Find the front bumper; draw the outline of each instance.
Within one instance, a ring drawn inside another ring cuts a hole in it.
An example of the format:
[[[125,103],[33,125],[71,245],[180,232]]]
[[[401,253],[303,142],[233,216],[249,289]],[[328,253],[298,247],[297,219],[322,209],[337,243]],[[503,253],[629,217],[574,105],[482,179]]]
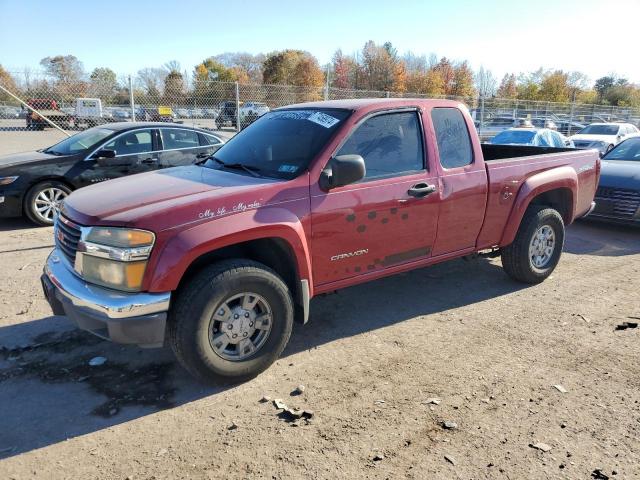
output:
[[[126,293],[98,286],[85,282],[69,270],[61,253],[56,249],[49,255],[41,279],[45,296],[55,315],[65,315],[80,328],[117,343],[134,344],[144,347],[158,347],[163,345],[164,341],[166,322],[170,301],[170,292],[158,293]]]

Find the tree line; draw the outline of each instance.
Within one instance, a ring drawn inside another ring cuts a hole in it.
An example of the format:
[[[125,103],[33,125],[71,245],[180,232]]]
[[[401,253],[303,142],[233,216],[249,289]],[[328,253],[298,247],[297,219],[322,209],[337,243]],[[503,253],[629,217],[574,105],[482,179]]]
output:
[[[171,61],[160,67],[142,68],[135,76],[136,97],[152,103],[166,101],[177,102],[194,98],[233,98],[233,82],[244,85],[261,84],[298,86],[317,91],[312,96],[319,97],[322,87],[419,94],[429,96],[456,96],[470,99],[477,96],[567,103],[571,102],[640,107],[640,86],[631,83],[625,78],[609,75],[596,79],[593,84],[582,72],[539,69],[533,72],[505,74],[500,81],[488,70],[481,66],[475,73],[466,60],[458,61],[432,55],[417,55],[411,52],[400,54],[390,41],[380,45],[368,40],[360,51],[348,55],[337,49],[328,65],[322,66],[310,52],[290,49],[257,55],[241,52],[227,52],[207,58],[190,69],[183,69],[179,62]],[[97,67],[87,74],[81,61],[72,54],[42,58],[40,66],[48,78],[35,75],[29,70],[22,72],[23,78],[15,78],[0,65],[0,84],[13,91],[21,91],[25,93],[54,91],[61,97],[96,96],[114,103],[127,103],[129,94],[126,78],[120,77],[109,67]],[[0,92],[0,100],[6,100],[6,94]],[[220,82],[229,82],[228,86],[222,88]],[[313,99],[307,95],[299,99]]]

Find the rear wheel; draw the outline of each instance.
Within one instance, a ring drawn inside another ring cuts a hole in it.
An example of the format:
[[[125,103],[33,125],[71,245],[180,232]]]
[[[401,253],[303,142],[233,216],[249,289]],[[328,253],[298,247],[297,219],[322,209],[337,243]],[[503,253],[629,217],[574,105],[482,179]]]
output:
[[[522,220],[515,239],[512,244],[502,249],[501,254],[503,267],[508,275],[518,281],[526,283],[540,283],[550,275],[558,264],[563,247],[565,231],[562,217],[555,209],[536,205],[529,207]]]
[[[294,308],[290,292],[286,285],[276,273],[262,264],[247,260],[227,260],[212,265],[193,278],[180,292],[170,314],[168,330],[169,342],[178,360],[194,376],[207,384],[222,380],[242,380],[253,377],[268,368],[279,356],[288,342],[292,329]]]
[[[54,215],[58,212],[63,200],[71,193],[71,189],[63,183],[58,181],[53,180],[41,182],[33,186],[28,192],[25,198],[24,209],[27,216],[31,221],[39,225],[48,226],[53,225]]]

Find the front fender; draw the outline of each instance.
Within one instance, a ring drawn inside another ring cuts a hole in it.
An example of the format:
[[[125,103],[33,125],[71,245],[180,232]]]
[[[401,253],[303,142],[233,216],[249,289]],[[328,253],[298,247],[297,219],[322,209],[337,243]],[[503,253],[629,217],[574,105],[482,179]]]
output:
[[[152,276],[147,280],[147,290],[151,292],[162,292],[175,290],[188,267],[200,256],[222,248],[249,241],[265,238],[278,238],[288,243],[295,256],[300,279],[308,279],[310,285],[314,285],[311,278],[310,252],[302,221],[291,211],[284,208],[267,206],[256,210],[247,211],[197,224],[180,231],[168,239],[161,249],[156,259],[148,266]]]
[[[564,166],[541,172],[530,177],[522,184],[515,199],[513,207],[509,216],[499,245],[503,247],[512,243],[516,235],[524,214],[534,198],[546,192],[559,189],[569,189],[571,193],[570,218],[565,220],[572,221],[575,215],[578,183],[578,179],[576,171],[571,166]]]

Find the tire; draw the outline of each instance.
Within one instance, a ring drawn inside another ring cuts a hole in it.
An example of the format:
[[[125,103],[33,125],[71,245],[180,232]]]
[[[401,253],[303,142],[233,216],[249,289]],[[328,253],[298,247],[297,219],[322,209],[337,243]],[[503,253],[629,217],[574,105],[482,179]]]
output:
[[[52,180],[38,183],[29,189],[25,197],[24,204],[24,211],[29,220],[38,225],[45,226],[49,226],[53,225],[53,214],[59,207],[59,203],[70,194],[72,190],[65,184],[58,181]],[[51,209],[42,210],[42,208],[49,203],[51,205]]]
[[[282,279],[273,271],[264,265],[250,260],[235,259],[218,262],[206,268],[198,274],[179,292],[170,312],[168,322],[168,339],[175,356],[185,369],[202,382],[209,384],[225,381],[241,381],[254,377],[269,367],[281,354],[289,340],[293,323],[294,309],[290,291]],[[247,296],[256,302],[254,309],[243,309]],[[259,318],[267,318],[270,325],[261,324],[262,328],[257,328]],[[254,347],[254,351],[247,351],[247,339]],[[264,338],[265,327],[269,329]],[[235,341],[232,335],[238,335]]]
[[[557,210],[548,207],[535,205],[529,207],[522,220],[513,243],[501,250],[502,265],[507,274],[513,279],[523,283],[536,284],[542,282],[553,272],[559,261],[564,243],[565,231],[563,219]]]

